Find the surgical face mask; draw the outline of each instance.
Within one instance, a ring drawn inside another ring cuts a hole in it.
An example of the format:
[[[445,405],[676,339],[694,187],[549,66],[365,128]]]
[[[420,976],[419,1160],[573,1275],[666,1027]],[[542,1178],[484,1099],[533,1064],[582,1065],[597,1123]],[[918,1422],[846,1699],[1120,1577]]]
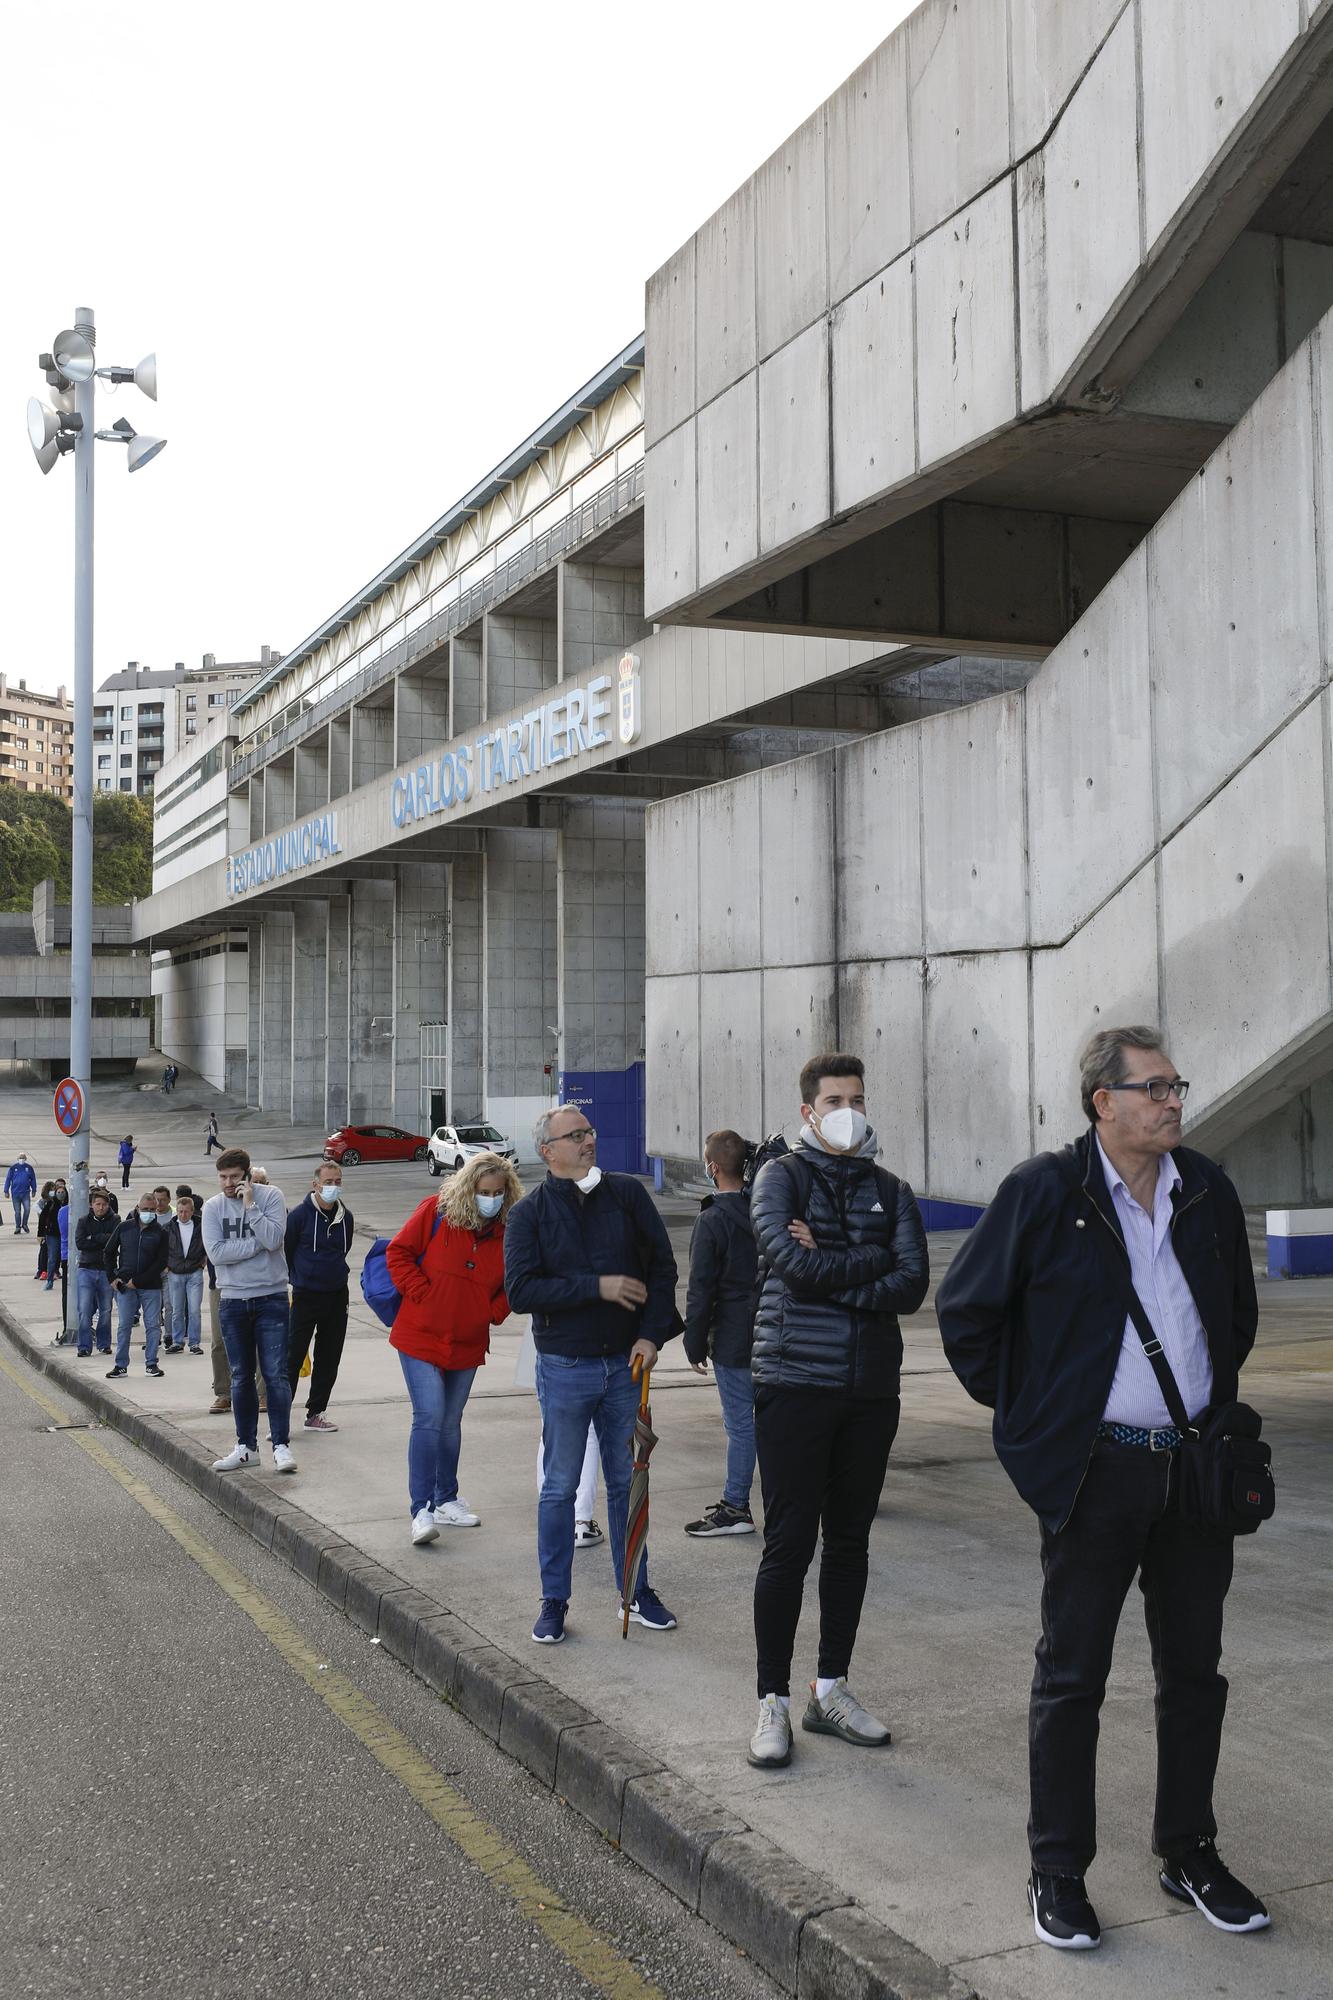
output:
[[[816,1120],[816,1132],[828,1149],[838,1153],[851,1153],[857,1150],[864,1141],[868,1127],[864,1114],[849,1107],[840,1107]]]
[[[587,1174],[576,1182],[577,1187],[586,1194],[594,1190],[599,1183],[602,1177],[601,1169],[594,1164],[589,1170]]]
[[[146,1227],[154,1221],[157,1213],[153,1210],[146,1211],[141,1209],[138,1212],[138,1216],[141,1226]]]
[[[491,1220],[498,1216],[503,1206],[504,1194],[478,1194],[477,1199],[477,1205],[479,1212],[484,1219]]]
[[[337,1203],[340,1197],[341,1188],[339,1184],[322,1183],[317,1191],[318,1197],[324,1203],[331,1206]]]

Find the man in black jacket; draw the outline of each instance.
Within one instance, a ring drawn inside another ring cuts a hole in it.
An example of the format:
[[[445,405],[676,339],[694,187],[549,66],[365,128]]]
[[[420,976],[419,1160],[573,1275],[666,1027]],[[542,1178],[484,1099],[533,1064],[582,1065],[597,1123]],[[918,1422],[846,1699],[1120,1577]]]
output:
[[[819,1660],[802,1727],[869,1748],[888,1744],[891,1732],[859,1704],[846,1683],[867,1579],[869,1537],[898,1423],[902,1343],[897,1314],[918,1309],[928,1288],[928,1256],[922,1220],[910,1187],[875,1164],[878,1143],[865,1118],[864,1067],[856,1056],[829,1053],[809,1061],[800,1075],[802,1130],[797,1148],[763,1167],[751,1193],[751,1218],[760,1258],[762,1288],[754,1335],[755,1424],[765,1515],[765,1544],[754,1592],[760,1715],[748,1750],[751,1764],[770,1769],[791,1761],[790,1666],[805,1580],[822,1527]]]
[[[758,1260],[743,1177],[748,1148],[736,1132],[724,1129],[707,1136],[703,1162],[714,1192],[704,1198],[691,1238],[683,1344],[690,1366],[705,1375],[711,1358],[721,1403],[728,1448],[725,1484],[721,1500],[684,1529],[693,1538],[710,1538],[754,1533],[750,1496],[755,1465],[754,1394],[751,1361],[754,1317],[758,1296]]]
[[[95,1340],[98,1351],[111,1354],[111,1289],[105,1261],[107,1247],[118,1225],[117,1219],[110,1213],[108,1191],[94,1184],[89,1196],[89,1209],[76,1224],[75,1243],[77,1257],[76,1294],[78,1313],[78,1333],[77,1354],[83,1358],[92,1354]]]
[[[1152,1358],[1127,1308],[1136,1291],[1189,1417],[1236,1398],[1238,1372],[1257,1334],[1257,1302],[1244,1213],[1233,1185],[1214,1163],[1179,1144],[1186,1091],[1156,1029],[1128,1026],[1095,1034],[1081,1056],[1082,1103],[1092,1128],[1074,1146],[1030,1160],[1009,1175],[955,1258],[936,1299],[945,1353],[968,1393],[993,1411],[996,1452],[1018,1491],[1040,1518],[1044,1589],[1029,1716],[1031,1873],[1027,1894],[1039,1940],[1063,1949],[1095,1948],[1101,1932],[1083,1880],[1095,1854],[1095,1766],[1099,1716],[1120,1612],[1136,1572],[1144,1600],[1157,1688],[1157,1788],[1153,1835],[1163,1889],[1229,1932],[1266,1927],[1268,1912],[1217,1858],[1212,1795],[1228,1689],[1219,1671],[1223,1605],[1232,1572],[1233,1540],[1181,1518],[1176,1459],[1180,1444]]]
[[[604,1173],[596,1166],[596,1134],[580,1109],[565,1105],[538,1118],[533,1137],[548,1174],[509,1214],[505,1234],[505,1290],[512,1310],[531,1313],[544,1444],[544,1475],[538,1509],[538,1549],[543,1604],[531,1636],[539,1644],[561,1643],[572,1584],[576,1493],[591,1423],[597,1431],[606,1486],[612,1555],[618,1586],[623,1587],[625,1534],[638,1387],[630,1370],[637,1359],[648,1371],[675,1330],[676,1267],[665,1226],[643,1184],[629,1175]],[[672,1630],[677,1622],[647,1583],[646,1551],[630,1616],[651,1631]]]
[[[128,1374],[130,1336],[137,1304],[143,1307],[147,1374],[160,1377],[164,1372],[157,1364],[161,1322],[161,1294],[168,1249],[166,1229],[159,1220],[153,1193],[145,1189],[136,1206],[119,1224],[107,1243],[105,1265],[118,1305],[118,1326],[115,1362],[108,1379]]]

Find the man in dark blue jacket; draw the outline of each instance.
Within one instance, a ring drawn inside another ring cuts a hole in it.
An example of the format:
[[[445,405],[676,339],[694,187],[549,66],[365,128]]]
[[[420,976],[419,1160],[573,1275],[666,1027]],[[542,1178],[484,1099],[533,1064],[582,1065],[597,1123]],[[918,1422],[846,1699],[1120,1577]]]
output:
[[[854,1055],[829,1053],[810,1060],[800,1074],[802,1132],[796,1149],[764,1166],[753,1184],[751,1217],[761,1262],[762,1287],[753,1345],[756,1435],[765,1514],[765,1544],[754,1599],[760,1708],[748,1758],[758,1768],[780,1767],[791,1761],[790,1668],[805,1579],[822,1528],[819,1659],[802,1728],[867,1748],[888,1745],[891,1732],[854,1697],[847,1682],[867,1578],[869,1537],[898,1423],[902,1341],[897,1315],[918,1309],[928,1286],[928,1253],[920,1214],[910,1186],[875,1164],[878,1142],[865,1117],[864,1066]]]
[[[137,1304],[142,1306],[145,1333],[146,1373],[159,1378],[164,1372],[158,1365],[158,1351],[161,1328],[161,1296],[168,1251],[167,1233],[158,1216],[153,1191],[144,1190],[136,1206],[120,1223],[108,1242],[104,1262],[117,1301],[118,1323],[115,1364],[108,1374],[109,1379],[128,1374],[130,1338]]]
[[[758,1260],[743,1177],[749,1148],[734,1130],[711,1132],[704,1145],[704,1166],[714,1192],[704,1198],[691,1238],[683,1344],[690,1366],[704,1375],[711,1359],[720,1399],[727,1442],[726,1475],[722,1499],[684,1529],[692,1538],[711,1538],[754,1533],[750,1496],[755,1465],[754,1394],[751,1361],[754,1317],[758,1298]]]
[[[664,1224],[644,1186],[630,1175],[605,1174],[596,1166],[596,1133],[578,1107],[562,1106],[537,1120],[533,1139],[547,1167],[546,1179],[510,1211],[505,1232],[506,1293],[512,1310],[530,1313],[537,1354],[536,1377],[543,1422],[544,1474],[538,1510],[538,1549],[543,1602],[532,1636],[537,1643],[561,1643],[572,1584],[576,1494],[590,1423],[597,1431],[607,1492],[612,1557],[618,1584],[623,1583],[631,1452],[639,1390],[631,1371],[635,1359],[651,1371],[660,1347],[676,1330],[676,1266]],[[647,1584],[646,1552],[631,1616],[648,1630],[670,1630],[677,1622]]]
[[[111,1238],[119,1226],[117,1218],[110,1212],[108,1191],[96,1185],[90,1190],[88,1212],[77,1222],[75,1236],[77,1259],[76,1297],[78,1310],[78,1356],[91,1356],[95,1339],[97,1350],[107,1354],[111,1353],[111,1288],[106,1269],[106,1252]]]
[[[314,1351],[303,1427],[315,1432],[335,1432],[339,1428],[326,1414],[336,1379],[347,1328],[349,1304],[349,1257],[353,1243],[354,1217],[342,1201],[342,1169],[337,1163],[324,1162],[317,1168],[309,1195],[288,1214],[284,1246],[293,1287],[288,1360],[289,1381],[294,1398],[302,1366],[314,1340]]]
[[[1095,1770],[1098,1723],[1120,1612],[1136,1572],[1144,1600],[1155,1672],[1158,1767],[1153,1839],[1163,1889],[1227,1931],[1252,1931],[1270,1922],[1263,1904],[1219,1861],[1212,1796],[1228,1690],[1219,1667],[1223,1605],[1232,1574],[1233,1540],[1181,1518],[1177,1460],[1182,1439],[1127,1303],[1136,1292],[1189,1418],[1236,1399],[1238,1371],[1256,1338],[1257,1300],[1244,1213],[1235,1189],[1217,1165],[1179,1144],[1186,1090],[1155,1028],[1131,1027],[1099,1031],[1080,1057],[1082,1101],[1091,1128],[1076,1145],[1029,1160],[1009,1175],[958,1253],[937,1294],[937,1311],[947,1359],[971,1396],[993,1410],[996,1452],[1015,1486],[1040,1519],[1044,1589],[1029,1716],[1031,1872],[1027,1896],[1039,1940],[1062,1949],[1093,1949],[1101,1932],[1083,1880],[1095,1854]]]

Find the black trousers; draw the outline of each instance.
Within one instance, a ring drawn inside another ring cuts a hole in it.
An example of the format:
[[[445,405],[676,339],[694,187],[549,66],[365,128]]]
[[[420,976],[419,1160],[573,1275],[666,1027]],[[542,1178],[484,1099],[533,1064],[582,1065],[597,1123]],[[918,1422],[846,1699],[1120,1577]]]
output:
[[[804,1582],[821,1530],[819,1678],[835,1679],[848,1674],[866,1586],[869,1537],[900,1415],[899,1398],[858,1399],[837,1391],[757,1385],[755,1393],[755,1434],[764,1505],[764,1551],[756,1578],[754,1601],[758,1694],[789,1694],[791,1659],[801,1610]]]
[[[1157,1784],[1152,1843],[1157,1854],[1174,1854],[1216,1833],[1212,1796],[1228,1690],[1219,1669],[1224,1602],[1233,1572],[1233,1539],[1185,1523],[1178,1512],[1176,1455],[1098,1441],[1071,1518],[1058,1535],[1042,1528],[1042,1625],[1030,1702],[1030,1843],[1033,1866],[1049,1873],[1085,1874],[1096,1852],[1095,1773],[1100,1714],[1120,1613],[1137,1572],[1156,1683]]]
[[[302,1365],[314,1339],[312,1368],[306,1406],[307,1416],[322,1413],[328,1406],[336,1379],[346,1332],[349,1304],[348,1288],[332,1291],[293,1288],[289,1341],[289,1379],[294,1396]]]

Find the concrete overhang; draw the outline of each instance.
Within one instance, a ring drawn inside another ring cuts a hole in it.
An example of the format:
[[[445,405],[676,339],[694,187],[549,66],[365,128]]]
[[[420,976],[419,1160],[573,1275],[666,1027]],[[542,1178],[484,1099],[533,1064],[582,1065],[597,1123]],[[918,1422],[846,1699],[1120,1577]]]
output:
[[[927,0],[649,282],[647,300],[645,606],[649,618],[1018,650],[1054,644],[1333,300],[1333,0],[1216,0],[1191,10],[1146,0]]]

